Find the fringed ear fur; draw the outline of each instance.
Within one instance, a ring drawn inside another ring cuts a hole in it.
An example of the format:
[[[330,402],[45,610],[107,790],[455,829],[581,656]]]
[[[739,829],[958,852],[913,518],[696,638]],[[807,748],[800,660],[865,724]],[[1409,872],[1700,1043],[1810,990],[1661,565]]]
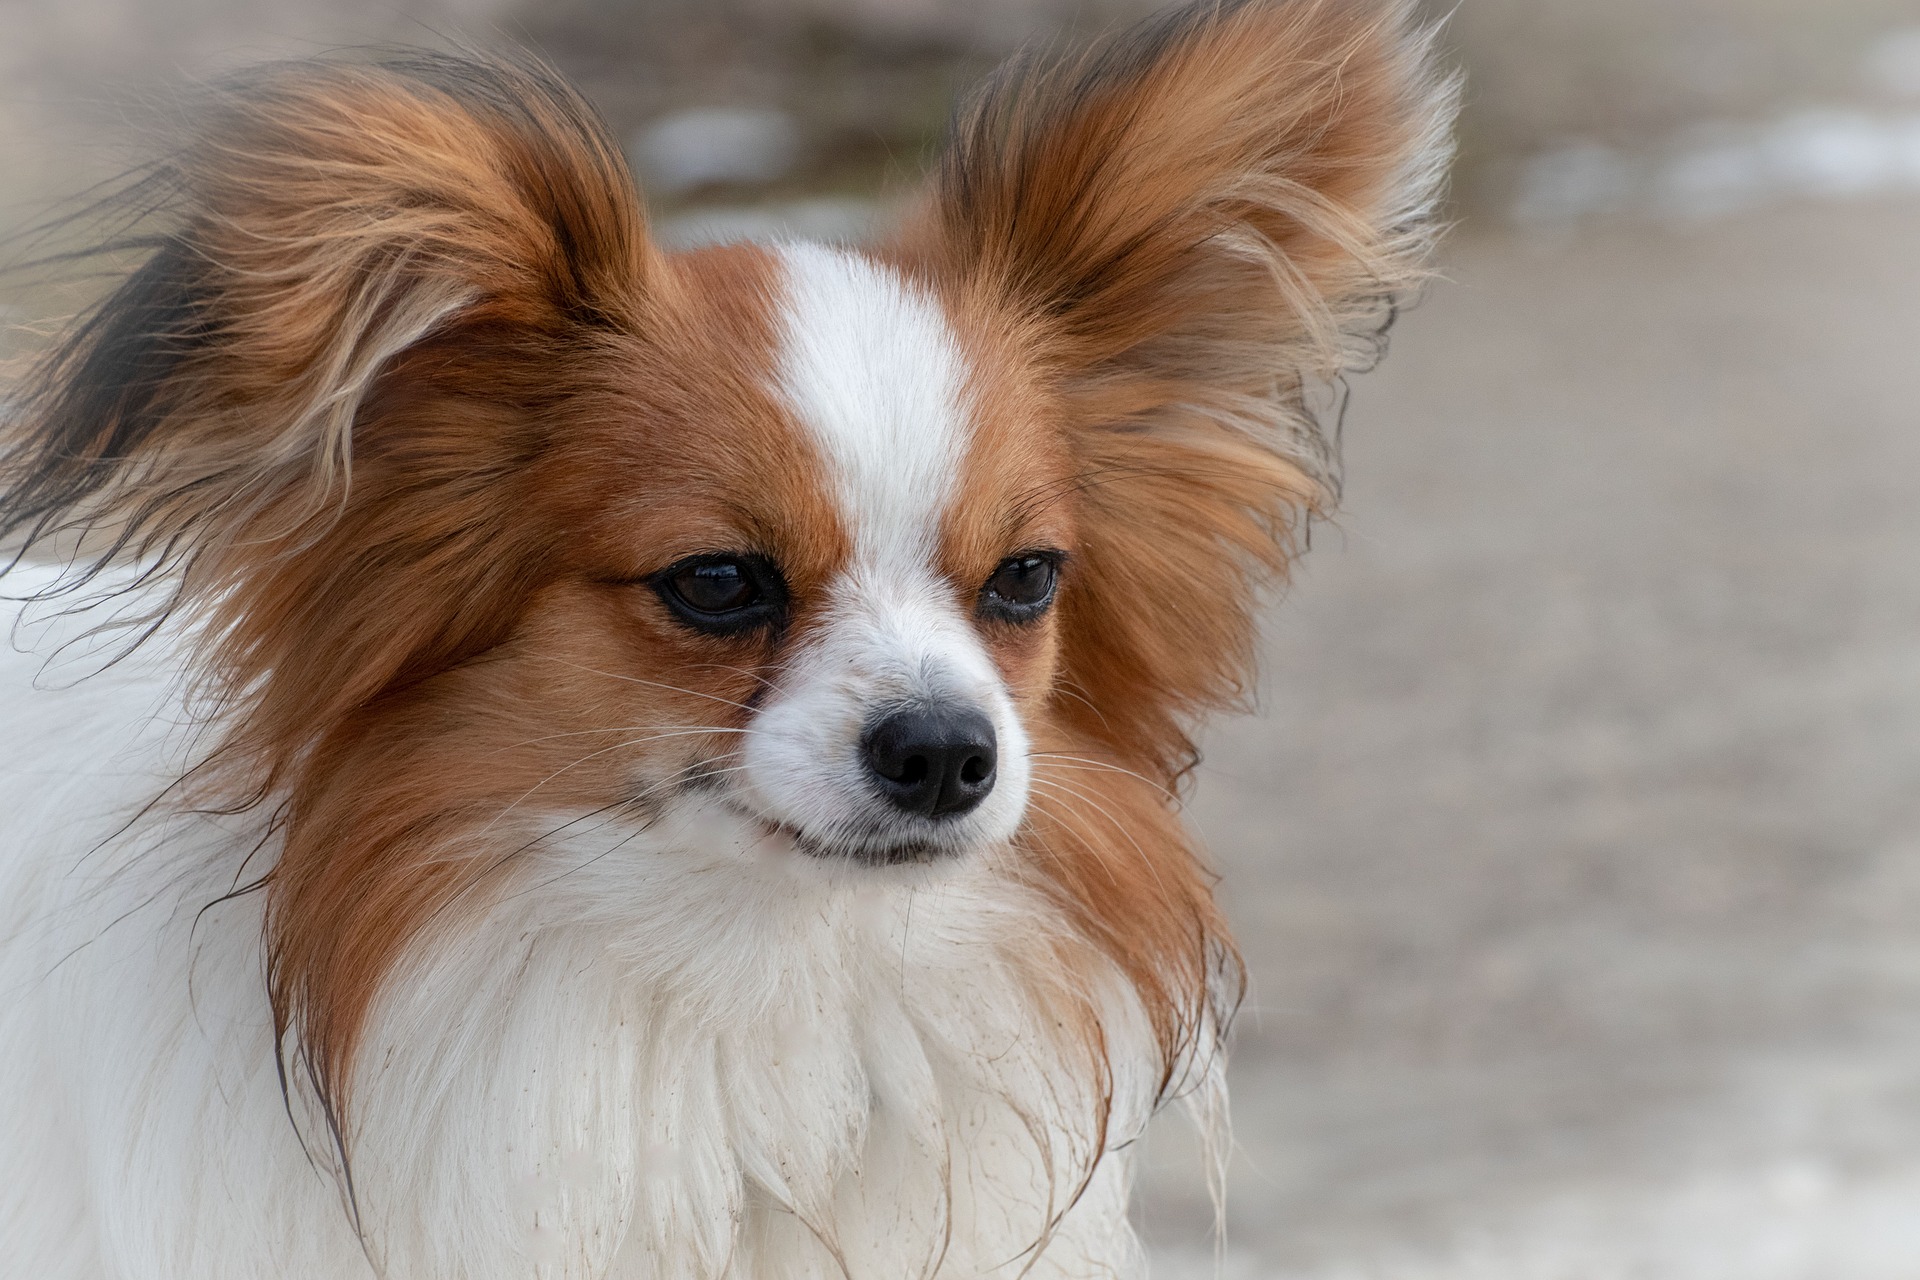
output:
[[[1405,0],[1212,0],[1175,11],[1077,57],[1050,65],[1016,61],[964,109],[928,201],[907,231],[902,251],[976,307],[1000,309],[1025,331],[1068,409],[1078,457],[1079,586],[1063,595],[1065,689],[1057,711],[1084,735],[1170,781],[1192,763],[1192,716],[1239,699],[1247,687],[1259,583],[1285,571],[1299,522],[1332,506],[1337,462],[1307,403],[1308,388],[1367,358],[1397,299],[1420,278],[1445,170],[1458,85],[1433,69],[1433,33],[1416,25]]]
[[[251,700],[233,744],[241,754],[280,765],[312,734],[393,682],[484,645],[486,620],[502,618],[542,534],[525,519],[501,528],[501,495],[541,446],[536,409],[551,394],[553,354],[634,319],[653,261],[640,204],[618,149],[581,99],[540,67],[416,52],[368,65],[314,62],[268,66],[215,88],[191,115],[191,134],[133,190],[160,228],[113,247],[144,249],[146,260],[48,355],[19,392],[0,444],[0,546],[79,545],[84,556],[59,589],[75,590],[110,563],[130,560],[167,586],[142,600],[158,617],[180,606],[201,616],[216,684]]]

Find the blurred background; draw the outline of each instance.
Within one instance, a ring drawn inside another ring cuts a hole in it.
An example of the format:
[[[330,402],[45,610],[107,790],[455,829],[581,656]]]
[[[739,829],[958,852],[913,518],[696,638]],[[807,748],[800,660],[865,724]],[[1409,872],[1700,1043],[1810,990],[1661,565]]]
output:
[[[1920,1275],[1920,354],[1920,0],[1459,0],[1446,37],[1470,84],[1444,278],[1402,322],[1384,368],[1356,382],[1346,423],[1348,497],[1272,615],[1260,712],[1214,732],[1193,811],[1219,860],[1254,982],[1233,1055],[1237,1144],[1223,1267],[1228,1280],[1904,1280]],[[863,232],[927,162],[954,93],[1020,43],[1106,29],[1151,7],[1132,0],[0,0],[0,225],[123,165],[126,141],[163,87],[263,56],[381,40],[534,44],[580,82],[627,142],[669,239]],[[1152,1137],[1140,1208],[1162,1278],[1213,1276],[1212,1216],[1188,1139],[1166,1122]],[[35,321],[80,296],[18,285],[0,298],[6,320]]]

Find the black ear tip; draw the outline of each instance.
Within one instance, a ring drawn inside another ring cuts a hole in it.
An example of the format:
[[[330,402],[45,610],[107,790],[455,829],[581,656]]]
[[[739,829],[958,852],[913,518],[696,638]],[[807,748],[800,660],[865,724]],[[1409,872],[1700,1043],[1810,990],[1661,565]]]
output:
[[[146,261],[42,359],[9,409],[16,434],[0,465],[0,539],[43,524],[46,518],[85,501],[106,485],[120,461],[144,447],[165,416],[159,404],[173,376],[208,340],[195,281],[195,252],[178,236],[160,240]]]

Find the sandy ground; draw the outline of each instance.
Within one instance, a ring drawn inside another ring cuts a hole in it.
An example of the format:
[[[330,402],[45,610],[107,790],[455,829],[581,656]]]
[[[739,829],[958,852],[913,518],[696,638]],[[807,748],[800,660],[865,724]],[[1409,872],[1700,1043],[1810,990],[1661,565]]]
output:
[[[1229,1201],[1228,1276],[1580,1280],[1858,1280],[1920,1276],[1920,438],[1916,418],[1920,207],[1778,210],[1687,232],[1619,226],[1549,247],[1466,232],[1451,244],[1446,283],[1404,320],[1385,368],[1357,383],[1347,427],[1348,501],[1272,619],[1262,714],[1214,733],[1194,813],[1214,845],[1255,983],[1233,1061],[1238,1156]],[[1158,1134],[1143,1204],[1168,1276],[1212,1275],[1205,1202],[1178,1133]]]

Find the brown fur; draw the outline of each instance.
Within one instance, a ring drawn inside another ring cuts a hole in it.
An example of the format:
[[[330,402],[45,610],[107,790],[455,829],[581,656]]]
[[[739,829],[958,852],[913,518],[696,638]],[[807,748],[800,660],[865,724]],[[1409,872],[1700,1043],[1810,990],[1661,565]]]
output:
[[[1300,522],[1332,504],[1334,458],[1303,401],[1304,388],[1360,356],[1395,298],[1416,280],[1429,237],[1453,89],[1426,68],[1427,43],[1401,5],[1347,0],[1298,0],[1283,4],[1197,4],[1063,63],[1011,65],[966,108],[930,196],[892,253],[937,284],[957,316],[990,316],[1023,360],[1027,418],[1061,434],[1071,468],[1045,497],[1070,509],[1075,554],[1059,607],[1060,653],[1029,838],[1060,901],[1139,988],[1161,1036],[1169,1072],[1239,990],[1232,955],[1205,870],[1172,815],[1173,789],[1196,756],[1188,733],[1198,715],[1238,702],[1249,688],[1259,586],[1284,572]]]
[[[821,592],[848,548],[815,458],[769,392],[777,268],[744,247],[669,258],[653,248],[620,154],[580,100],[540,69],[421,56],[378,67],[308,64],[262,72],[213,95],[190,142],[152,179],[174,212],[142,268],[42,364],[0,461],[0,543],[76,534],[172,585],[171,603],[196,617],[229,734],[212,776],[231,804],[278,803],[284,848],[267,876],[269,988],[282,1030],[339,1116],[369,1009],[423,930],[456,921],[491,877],[545,835],[521,815],[644,807],[688,773],[720,762],[784,652],[805,640]],[[1191,722],[1246,689],[1259,584],[1283,570],[1299,518],[1330,501],[1330,461],[1301,400],[1416,271],[1447,104],[1399,7],[1348,0],[1194,7],[1073,62],[1010,71],[972,104],[923,210],[881,254],[941,298],[971,357],[976,438],[942,540],[943,566],[964,603],[1006,555],[1040,546],[1069,552],[1058,610],[1043,627],[983,631],[1037,742],[1035,800],[1017,847],[1029,875],[1133,984],[1161,1037],[1163,1080],[1223,1021],[1238,985],[1207,873],[1179,826],[1170,791],[1191,759]],[[777,551],[797,607],[786,634],[718,640],[676,626],[639,579],[697,551]]]

